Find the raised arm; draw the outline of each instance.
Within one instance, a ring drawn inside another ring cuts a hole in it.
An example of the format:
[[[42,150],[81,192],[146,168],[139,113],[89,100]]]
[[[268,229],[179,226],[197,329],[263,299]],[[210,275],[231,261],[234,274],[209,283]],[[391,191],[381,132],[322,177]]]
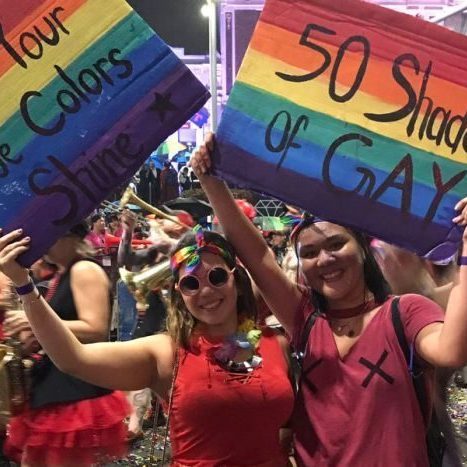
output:
[[[43,298],[38,295],[36,290],[22,296],[23,306],[34,333],[46,352],[58,368],[88,382],[112,389],[133,390],[150,387],[164,397],[171,378],[171,370],[173,363],[173,349],[170,338],[164,335],[160,335],[123,343],[108,343],[82,344],[64,322],[60,319]],[[0,271],[4,272],[13,282],[18,287],[29,283],[28,271],[15,261],[17,256],[28,249],[29,241],[28,237],[21,239],[19,230],[0,237]]]
[[[293,333],[294,315],[300,303],[301,293],[296,285],[288,279],[277,263],[274,255],[255,226],[249,221],[236,204],[230,191],[222,181],[209,175],[211,164],[211,155],[214,143],[214,137],[210,133],[205,142],[192,157],[191,164],[218,218],[226,236],[234,246],[239,257],[250,273],[253,279],[271,310],[287,332]]]
[[[422,357],[435,365],[451,367],[460,367],[467,364],[467,229],[464,229],[462,246],[460,252],[461,258],[458,276],[449,296],[444,324],[437,323],[426,327],[419,334],[416,342],[417,350]],[[456,207],[460,214],[452,220],[464,228],[467,224],[467,198],[463,198]]]

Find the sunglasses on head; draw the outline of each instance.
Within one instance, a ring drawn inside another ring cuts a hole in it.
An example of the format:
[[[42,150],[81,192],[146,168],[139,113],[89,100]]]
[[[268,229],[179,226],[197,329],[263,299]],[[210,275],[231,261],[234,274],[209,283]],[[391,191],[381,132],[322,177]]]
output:
[[[236,269],[228,270],[220,266],[214,266],[207,271],[205,275],[210,286],[217,288],[223,287],[228,281],[230,276]],[[201,287],[200,278],[193,274],[187,274],[179,279],[177,286],[181,293],[185,295],[196,295],[199,291]]]

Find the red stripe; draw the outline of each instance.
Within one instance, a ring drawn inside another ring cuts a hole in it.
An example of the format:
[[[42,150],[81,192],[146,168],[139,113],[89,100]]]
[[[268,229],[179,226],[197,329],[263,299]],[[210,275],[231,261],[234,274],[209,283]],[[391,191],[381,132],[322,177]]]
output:
[[[0,22],[3,28],[4,35],[10,32],[25,18],[29,16],[37,9],[42,9],[42,5],[46,2],[42,0],[22,0],[18,1],[6,0],[0,0],[0,9],[1,15]]]
[[[297,0],[270,0],[262,14],[261,21],[289,30],[301,36],[308,23],[315,23],[335,31],[336,36],[315,32],[316,37],[338,47],[349,37],[361,34],[368,39],[371,45],[371,54],[391,62],[398,56],[404,53],[413,53],[421,63],[422,71],[426,68],[429,61],[433,62],[432,74],[440,78],[467,87],[467,37],[426,21],[390,10],[381,6],[365,3],[359,0],[315,0],[311,1]]]
[[[0,12],[2,12],[2,5],[9,4],[9,9],[5,6],[5,12],[1,17],[0,22],[3,28],[3,33],[7,40],[14,48],[17,53],[23,58],[25,55],[19,45],[19,39],[22,32],[27,31],[33,32],[34,25],[46,33],[51,29],[44,25],[43,16],[47,16],[56,8],[60,7],[64,9],[59,16],[60,20],[66,20],[76,12],[87,0],[63,0],[59,3],[55,0],[21,0],[17,2],[21,5],[16,9],[11,7],[12,0],[0,0]],[[0,77],[16,64],[15,60],[7,53],[3,47],[0,47]]]

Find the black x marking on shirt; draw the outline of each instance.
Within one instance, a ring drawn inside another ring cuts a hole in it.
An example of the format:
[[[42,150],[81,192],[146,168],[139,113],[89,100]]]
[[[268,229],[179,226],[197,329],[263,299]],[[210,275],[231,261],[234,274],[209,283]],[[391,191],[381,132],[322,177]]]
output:
[[[381,356],[376,364],[374,364],[363,358],[360,358],[359,363],[371,370],[362,383],[362,387],[366,388],[369,384],[374,375],[377,374],[390,384],[393,384],[394,378],[387,373],[382,370],[381,367],[388,355],[388,351],[384,350]]]
[[[318,390],[316,386],[310,381],[309,377],[309,373],[310,373],[318,366],[323,362],[323,359],[321,358],[311,364],[306,370],[304,368],[302,375],[302,380],[311,392],[316,393]]]

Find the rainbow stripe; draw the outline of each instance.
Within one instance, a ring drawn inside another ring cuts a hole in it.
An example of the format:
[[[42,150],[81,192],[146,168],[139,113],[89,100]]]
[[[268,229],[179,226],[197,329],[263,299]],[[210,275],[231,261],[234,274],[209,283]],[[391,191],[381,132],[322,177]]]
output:
[[[24,0],[13,6],[8,0],[0,0],[0,23],[2,27],[0,49],[0,92],[2,104],[0,111],[0,146],[0,163],[0,223],[7,231],[21,226],[32,239],[32,249],[21,260],[28,265],[44,253],[70,226],[87,216],[108,195],[129,180],[152,151],[202,107],[209,97],[207,90],[169,48],[123,0]]]
[[[467,38],[421,20],[356,0],[267,0],[218,129],[218,147],[215,158],[216,172],[231,182],[274,196],[332,221],[362,229],[373,235],[434,258],[452,253],[461,237],[459,229],[452,224],[455,203],[467,194],[466,160],[467,128]],[[366,114],[387,114],[407,106],[410,90],[414,95],[414,107],[410,113],[396,121],[383,122],[368,118]],[[450,141],[463,132],[463,138],[455,151],[443,140],[438,142],[427,136],[430,131],[436,135],[441,127],[457,115],[451,123]],[[360,66],[364,67],[363,40],[369,45],[368,61],[357,91],[346,101],[331,98],[330,85],[337,96],[344,96],[351,89]],[[304,76],[324,66],[326,53],[329,57],[329,66],[311,79],[292,82],[277,74]],[[436,180],[441,185],[454,177],[456,183],[437,201]],[[339,137],[347,134],[362,135],[339,145],[333,155],[327,153]],[[285,144],[290,138],[292,129],[301,116],[308,124],[302,123],[285,155]],[[407,53],[399,66],[399,78],[393,74],[394,60]],[[400,172],[390,183],[387,178],[402,161]],[[426,88],[422,91],[424,75],[431,61]],[[408,134],[408,126],[411,119],[415,121],[413,134]],[[416,111],[417,98],[423,104],[417,118]],[[285,133],[287,113],[290,117],[289,134]],[[428,112],[428,99],[422,100],[424,95],[432,100],[433,108]],[[352,36],[361,36],[346,46],[345,42]],[[309,24],[314,24],[307,35],[301,37]],[[338,67],[334,65],[339,54],[342,58]],[[405,182],[405,190],[393,186]],[[270,124],[281,111],[275,125]],[[418,74],[413,68],[418,60]]]

